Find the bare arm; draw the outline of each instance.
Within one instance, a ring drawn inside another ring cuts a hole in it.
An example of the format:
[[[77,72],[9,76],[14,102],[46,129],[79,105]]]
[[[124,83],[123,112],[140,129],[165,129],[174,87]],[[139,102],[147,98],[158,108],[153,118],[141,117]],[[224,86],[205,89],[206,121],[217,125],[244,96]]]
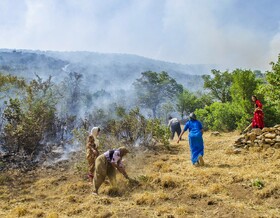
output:
[[[117,164],[113,162],[110,163],[114,166],[112,167],[114,167],[121,173],[122,173],[125,178],[128,179],[129,179],[129,178],[124,168],[125,167],[122,167]]]
[[[177,142],[178,144],[180,140],[185,131],[186,130],[183,130],[178,138]]]

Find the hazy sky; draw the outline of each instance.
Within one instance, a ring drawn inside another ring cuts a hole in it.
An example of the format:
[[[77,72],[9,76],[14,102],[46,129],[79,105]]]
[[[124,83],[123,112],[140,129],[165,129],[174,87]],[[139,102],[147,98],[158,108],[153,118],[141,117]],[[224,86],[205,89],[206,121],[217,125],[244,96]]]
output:
[[[274,0],[0,0],[0,48],[13,48],[68,51],[81,50],[111,53],[124,53],[135,54],[156,59],[186,64],[217,64],[226,68],[246,68],[266,70],[270,69],[269,62],[276,61],[280,50],[280,0]]]

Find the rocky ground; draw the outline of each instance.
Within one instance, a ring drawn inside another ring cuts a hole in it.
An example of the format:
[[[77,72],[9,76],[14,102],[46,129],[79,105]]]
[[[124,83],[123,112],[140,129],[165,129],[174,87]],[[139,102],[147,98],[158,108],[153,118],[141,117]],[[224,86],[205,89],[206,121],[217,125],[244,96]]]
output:
[[[205,133],[204,137],[205,145],[205,167],[195,167],[191,165],[187,137],[185,133],[183,141],[178,144],[173,142],[169,149],[165,147],[158,145],[151,149],[141,149],[133,150],[126,160],[128,174],[139,181],[139,185],[129,184],[118,174],[118,187],[110,187],[108,182],[102,185],[99,196],[91,195],[91,186],[86,179],[86,168],[83,151],[75,155],[68,161],[44,168],[34,170],[22,173],[18,169],[0,173],[0,217],[46,217],[50,218],[63,217],[206,217],[280,217],[280,149],[272,146],[268,147],[250,146],[240,148],[240,152],[234,152],[233,145],[240,136],[237,132],[216,134]]]

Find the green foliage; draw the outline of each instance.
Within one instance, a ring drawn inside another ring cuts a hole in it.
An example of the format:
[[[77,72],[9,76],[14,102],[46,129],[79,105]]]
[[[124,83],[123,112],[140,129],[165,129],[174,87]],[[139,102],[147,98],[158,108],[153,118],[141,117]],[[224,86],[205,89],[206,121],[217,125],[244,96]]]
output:
[[[256,94],[258,86],[260,85],[261,81],[261,80],[256,78],[256,74],[250,70],[246,70],[236,69],[233,73],[233,82],[231,88],[231,92],[233,100],[233,105],[236,110],[241,115],[239,120],[237,122],[238,129],[242,130],[250,124],[253,116],[254,107],[251,100],[251,97]]]
[[[151,140],[153,139],[165,145],[169,145],[170,132],[169,128],[164,125],[162,125],[159,119],[148,120],[141,114],[139,108],[135,108],[124,114],[118,119],[112,119],[108,121],[104,129],[107,134],[111,134],[119,140],[125,140],[127,143],[132,144],[136,143],[136,141],[140,140],[139,145],[147,145],[151,144]]]
[[[134,84],[138,100],[138,102],[141,106],[152,110],[154,119],[157,117],[157,112],[159,105],[169,99],[169,100],[175,97],[179,93],[183,91],[183,87],[179,84],[165,72],[158,73],[149,71],[142,73],[142,77],[136,80]]]
[[[207,106],[203,109],[199,109],[195,112],[199,120],[201,120],[203,124],[205,129],[217,130],[222,131],[231,131],[235,129],[236,129],[237,125],[236,123],[239,117],[238,113],[234,108],[232,104],[228,102],[226,103],[216,102],[211,105]]]
[[[277,63],[271,63],[272,69],[265,74],[265,76],[267,83],[262,84],[260,87],[258,92],[263,95],[263,100],[264,106],[263,108],[265,116],[265,125],[268,126],[274,126],[278,122],[279,124],[280,114],[280,97],[279,99],[280,93],[280,56],[279,54]]]
[[[137,140],[145,131],[146,124],[146,120],[143,115],[141,115],[139,108],[133,108],[135,109],[131,109],[128,113],[123,114],[125,112],[121,110],[122,111],[122,116],[120,120],[112,119],[107,122],[106,131],[112,134],[118,138],[120,139],[124,139],[130,142],[133,142]],[[116,112],[118,113],[121,111],[117,110]]]
[[[249,113],[253,112],[252,111],[251,97],[255,94],[258,85],[259,85],[260,81],[256,79],[256,75],[250,70],[242,70],[238,69],[234,71],[233,72],[233,82],[231,88],[231,92],[233,100],[233,102],[235,102],[239,104],[244,112]]]
[[[51,91],[50,79],[45,83],[39,80],[37,81],[33,80],[26,86],[24,92],[22,93],[23,99],[15,98],[10,98],[8,103],[6,100],[6,106],[3,113],[3,118],[5,121],[3,139],[5,143],[5,147],[10,151],[17,151],[22,150],[28,153],[33,153],[40,146],[40,142],[46,135],[47,132],[52,132],[55,119],[55,103],[54,99],[50,97]]]
[[[177,105],[177,111],[180,112],[182,119],[184,115],[185,114],[189,114],[197,109],[202,108],[205,106],[202,100],[202,99],[199,98],[195,96],[196,95],[187,90],[183,90],[183,92],[178,95]]]
[[[280,56],[279,54],[277,63],[272,62],[271,64],[272,66],[272,70],[267,72],[266,75],[266,79],[268,83],[266,87],[266,91],[268,92],[266,96],[272,101],[278,104],[280,103],[280,98],[279,100],[280,92]]]
[[[0,74],[0,92],[1,94],[0,99],[6,97],[9,93],[9,91],[13,89],[18,91],[18,89],[22,90],[23,89],[26,87],[26,83],[24,79],[16,77],[16,76],[9,75],[5,75],[1,73]],[[6,96],[1,96],[4,94],[6,94]]]
[[[210,92],[213,96],[215,98],[220,101],[224,103],[224,102],[231,101],[231,96],[230,89],[232,82],[232,76],[228,71],[222,72],[221,72],[217,70],[212,70],[213,77],[212,79],[210,75],[203,75],[202,77],[204,80],[204,88],[210,90]]]
[[[161,125],[160,120],[156,119],[152,120],[148,120],[147,129],[148,132],[151,133],[153,138],[157,141],[161,143],[166,146],[170,145],[169,144],[169,140],[171,135],[170,129],[167,126],[163,125]]]
[[[168,101],[162,104],[161,105],[159,109],[158,116],[159,116],[161,121],[165,123],[168,119],[168,117],[171,115],[169,114],[175,111],[174,107],[174,103],[170,102],[172,101]]]
[[[251,181],[252,186],[257,188],[260,189],[264,188],[264,182],[263,181],[259,179],[256,179]]]

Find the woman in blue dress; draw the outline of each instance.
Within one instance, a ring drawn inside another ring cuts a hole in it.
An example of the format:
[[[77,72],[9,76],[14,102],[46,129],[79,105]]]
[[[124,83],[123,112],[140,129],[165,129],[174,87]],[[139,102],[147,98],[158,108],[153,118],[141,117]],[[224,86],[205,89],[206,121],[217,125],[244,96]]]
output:
[[[204,145],[202,136],[203,134],[203,128],[201,122],[196,119],[196,115],[193,113],[192,113],[189,115],[190,119],[186,124],[181,134],[180,135],[178,140],[177,142],[178,144],[180,140],[185,131],[189,130],[189,142],[191,154],[191,160],[194,165],[199,166],[203,166],[204,164],[203,156],[204,154]]]

